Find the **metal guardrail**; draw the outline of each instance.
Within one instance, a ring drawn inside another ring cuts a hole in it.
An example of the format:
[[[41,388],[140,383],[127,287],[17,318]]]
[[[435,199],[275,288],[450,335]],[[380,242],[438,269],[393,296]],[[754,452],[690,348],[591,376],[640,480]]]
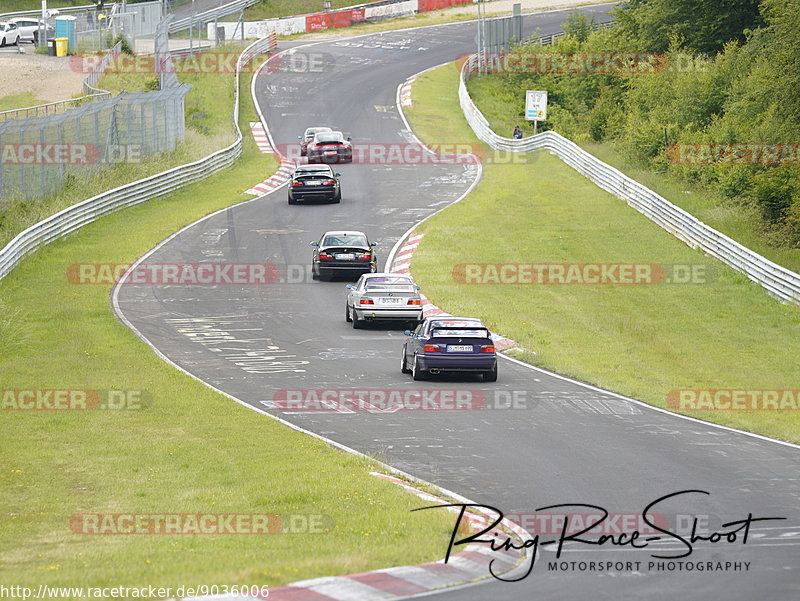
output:
[[[260,2],[260,0],[234,0],[233,2],[187,17],[173,21],[170,25],[169,29],[169,33],[174,33],[188,29],[190,27],[198,24],[202,26],[216,19],[244,9],[254,5]]]
[[[122,41],[119,41],[111,48],[85,79],[83,83],[84,92],[88,95],[102,96],[111,95],[108,91],[99,89],[94,87],[108,66],[118,57],[122,50]]]
[[[43,245],[64,237],[103,216],[122,208],[133,206],[154,198],[168,195],[182,187],[204,179],[231,165],[242,154],[243,142],[242,133],[238,125],[239,111],[239,80],[243,65],[267,49],[269,41],[265,37],[245,48],[237,61],[233,121],[237,139],[229,146],[201,159],[108,191],[70,207],[26,229],[9,242],[0,252],[0,279],[6,276],[23,258]]]
[[[553,131],[546,132],[518,140],[502,137],[494,132],[485,117],[471,99],[466,86],[466,76],[477,68],[477,56],[473,55],[462,67],[459,86],[459,96],[460,104],[466,118],[476,135],[493,149],[522,152],[544,149],[553,152],[566,163],[600,187],[620,198],[661,227],[695,249],[699,249],[745,275],[781,300],[800,304],[800,275],[767,259],[712,228],[643,185],[603,162],[581,148],[573,142]]]

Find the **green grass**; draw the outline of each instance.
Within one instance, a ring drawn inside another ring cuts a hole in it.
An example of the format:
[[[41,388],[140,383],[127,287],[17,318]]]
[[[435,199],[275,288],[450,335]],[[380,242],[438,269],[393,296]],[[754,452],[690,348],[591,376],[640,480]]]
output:
[[[272,156],[260,154],[248,136],[243,158],[231,169],[171,196],[105,217],[68,238],[42,248],[0,282],[0,389],[100,389],[147,390],[154,400],[145,410],[111,411],[1,411],[0,430],[4,450],[0,462],[0,582],[70,586],[241,584],[278,585],[304,578],[347,573],[440,558],[452,520],[436,512],[410,513],[421,502],[393,485],[368,475],[376,464],[338,451],[236,404],[165,364],[111,313],[108,285],[71,285],[64,276],[68,265],[81,262],[129,263],[163,238],[203,215],[249,198],[240,192],[275,171]],[[323,514],[331,518],[325,533],[263,536],[90,536],[71,533],[68,522],[73,513],[232,513]],[[241,127],[256,119],[245,82],[241,88],[248,105],[241,115]]]
[[[33,94],[29,92],[22,93],[12,95],[0,97],[0,112],[20,108],[29,107],[38,104]]]
[[[780,304],[740,274],[691,249],[621,201],[599,189],[555,157],[543,152],[530,155],[530,165],[487,165],[482,181],[470,196],[420,226],[426,235],[415,256],[411,271],[434,303],[451,313],[480,316],[493,329],[529,348],[520,357],[531,363],[663,407],[672,389],[796,389],[800,363],[800,309]],[[703,285],[480,285],[457,283],[452,275],[453,266],[465,263],[548,263],[612,263],[705,264],[713,266],[713,280]],[[416,133],[429,144],[440,140],[472,142],[476,141],[460,110],[457,97],[458,71],[450,64],[420,77],[413,86],[414,106],[407,112]],[[696,411],[688,413],[695,417],[800,443],[800,411]]]
[[[769,259],[794,271],[800,271],[800,248],[778,247],[771,245],[761,217],[753,207],[742,204],[735,204],[710,190],[688,182],[676,175],[646,171],[613,148],[611,144],[588,143],[577,139],[581,146],[602,160],[615,167],[714,228]],[[468,85],[473,100],[484,114],[494,130],[509,138],[515,125],[520,125],[528,136],[533,134],[533,122],[526,122],[522,116],[524,108],[524,96],[516,104],[508,98],[498,98],[497,93],[502,82],[490,75],[482,78],[471,78]]]

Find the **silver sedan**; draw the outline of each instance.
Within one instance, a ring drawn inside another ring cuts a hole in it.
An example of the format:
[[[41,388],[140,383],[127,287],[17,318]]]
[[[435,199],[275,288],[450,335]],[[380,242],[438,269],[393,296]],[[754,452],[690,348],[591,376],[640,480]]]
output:
[[[352,323],[355,329],[362,328],[366,321],[394,320],[416,324],[422,320],[422,303],[419,288],[410,276],[390,273],[369,273],[362,275],[354,285],[347,285],[348,293],[346,301],[346,321]]]

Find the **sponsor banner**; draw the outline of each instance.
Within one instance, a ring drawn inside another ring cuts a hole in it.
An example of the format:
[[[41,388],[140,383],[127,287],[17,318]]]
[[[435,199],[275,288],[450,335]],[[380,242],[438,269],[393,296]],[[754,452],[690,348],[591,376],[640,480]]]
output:
[[[366,20],[379,19],[408,15],[417,12],[418,8],[418,4],[417,0],[408,0],[408,1],[388,3],[378,3],[365,6],[365,16]]]
[[[278,268],[272,263],[140,263],[134,268],[125,280],[125,285],[264,285],[276,283],[279,279]],[[75,284],[115,284],[126,271],[130,268],[130,264],[97,263],[71,264],[66,271],[66,276],[69,282]]]
[[[675,144],[667,147],[667,156],[669,161],[675,164],[690,165],[748,165],[767,166],[796,165],[800,164],[800,144],[762,144]]]
[[[325,13],[318,13],[306,15],[306,31],[310,32],[333,28],[339,28],[348,27],[354,24],[365,22],[365,11],[362,7],[358,9],[354,9],[333,11]]]
[[[800,389],[677,389],[669,392],[666,397],[667,406],[672,409],[687,411],[741,410],[752,411],[800,410]]]
[[[305,15],[292,17],[268,19],[259,21],[244,22],[242,25],[237,22],[218,22],[216,26],[224,29],[226,40],[241,38],[243,27],[245,39],[260,39],[274,32],[278,35],[288,35],[306,32],[306,22]],[[215,39],[214,22],[207,23],[207,38],[211,40]]]

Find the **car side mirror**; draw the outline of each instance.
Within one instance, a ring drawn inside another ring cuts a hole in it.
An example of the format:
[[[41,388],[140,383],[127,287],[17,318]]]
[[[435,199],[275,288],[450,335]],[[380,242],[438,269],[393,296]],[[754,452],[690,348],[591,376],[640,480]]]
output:
[[[303,136],[297,136],[298,139],[302,140],[303,138]]]
[[[415,289],[419,291],[420,289],[421,291],[421,288],[418,284],[417,286],[416,284]]]
[[[311,247],[312,246],[316,246],[315,247],[319,246],[318,242],[314,241],[310,242]]]
[[[413,335],[412,334],[412,331],[407,329],[407,330],[404,331],[404,335],[409,336]]]
[[[345,287],[346,289],[351,290],[353,289],[353,286],[351,284],[347,284]]]
[[[377,246],[377,243],[373,242],[372,243],[371,241],[370,246],[375,247]]]
[[[339,173],[335,173],[336,178],[337,177],[341,177],[341,174]]]

